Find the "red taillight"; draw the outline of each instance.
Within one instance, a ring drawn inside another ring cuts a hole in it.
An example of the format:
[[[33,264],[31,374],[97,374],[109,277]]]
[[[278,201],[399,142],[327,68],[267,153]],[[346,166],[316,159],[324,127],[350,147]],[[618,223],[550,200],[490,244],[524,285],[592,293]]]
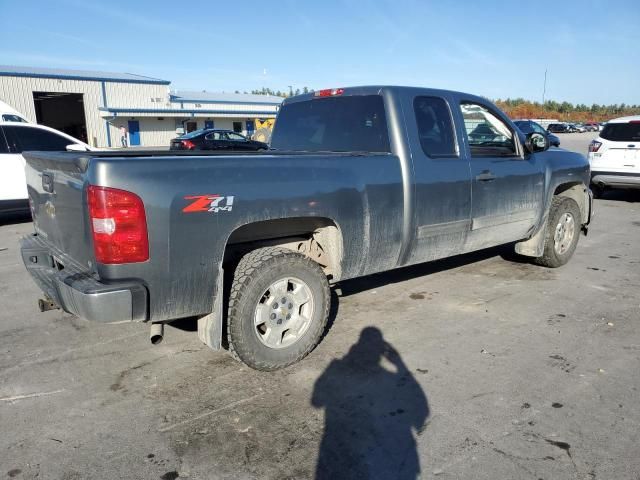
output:
[[[190,150],[195,149],[195,144],[189,140],[182,140],[181,143],[184,148]]]
[[[345,92],[343,88],[338,88],[336,89],[325,89],[315,92],[315,96],[320,97],[324,97],[341,95]]]
[[[143,262],[149,259],[149,249],[146,218],[144,205],[140,197],[130,192],[117,189],[90,185],[87,189],[87,199],[96,259],[99,263],[108,264],[118,264]]]
[[[603,143],[593,140],[589,145],[588,150],[590,153],[597,152],[601,146],[602,144]]]

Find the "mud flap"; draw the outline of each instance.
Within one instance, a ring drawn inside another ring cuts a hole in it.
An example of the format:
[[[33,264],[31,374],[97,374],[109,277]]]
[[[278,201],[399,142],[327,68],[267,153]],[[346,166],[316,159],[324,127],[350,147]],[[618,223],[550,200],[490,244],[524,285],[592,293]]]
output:
[[[223,313],[224,297],[223,289],[224,281],[224,269],[219,265],[213,308],[211,313],[198,319],[198,335],[201,341],[213,350],[220,350],[222,342]]]
[[[528,240],[521,242],[515,243],[515,250],[517,254],[525,256],[537,258],[542,256],[544,252],[544,246],[547,229],[547,225],[548,211],[545,215],[542,228]]]

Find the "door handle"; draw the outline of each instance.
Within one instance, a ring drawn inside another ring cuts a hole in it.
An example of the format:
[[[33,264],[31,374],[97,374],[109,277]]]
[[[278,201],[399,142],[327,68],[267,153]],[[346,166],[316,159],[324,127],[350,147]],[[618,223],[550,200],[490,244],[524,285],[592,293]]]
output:
[[[492,181],[496,179],[496,178],[489,170],[485,170],[474,178],[478,181]]]

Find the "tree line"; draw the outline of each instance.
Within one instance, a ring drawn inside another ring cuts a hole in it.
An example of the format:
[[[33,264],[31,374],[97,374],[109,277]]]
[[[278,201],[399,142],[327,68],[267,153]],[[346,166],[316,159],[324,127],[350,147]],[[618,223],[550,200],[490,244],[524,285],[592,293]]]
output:
[[[629,105],[624,103],[620,104],[604,105],[596,104],[588,105],[581,103],[575,105],[569,102],[559,102],[552,100],[547,101],[543,104],[539,102],[532,102],[522,98],[510,99],[508,98],[503,100],[499,99],[495,101],[496,105],[504,111],[512,118],[554,118],[563,121],[581,122],[592,121],[598,122],[608,120],[617,117],[633,115],[640,115],[640,105],[635,104]]]
[[[274,90],[268,88],[256,89],[249,92],[245,91],[242,93],[247,94],[249,93],[257,95],[265,95],[276,96],[284,98],[312,92],[314,91],[306,86],[302,88],[302,91],[299,87],[294,90],[291,86],[288,91]],[[236,90],[235,93],[241,93],[241,91]]]

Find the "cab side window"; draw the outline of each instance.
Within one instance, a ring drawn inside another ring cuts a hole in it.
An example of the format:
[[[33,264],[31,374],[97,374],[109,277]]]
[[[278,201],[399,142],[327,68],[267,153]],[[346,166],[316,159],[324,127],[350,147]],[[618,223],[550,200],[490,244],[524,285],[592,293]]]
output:
[[[420,142],[422,148],[425,154],[430,157],[457,157],[458,155],[452,119],[448,106],[443,98],[426,96],[417,96],[414,101],[414,109]]]
[[[24,151],[34,150],[47,151],[65,151],[67,145],[73,144],[73,141],[55,133],[49,131],[31,127],[25,127],[5,126],[4,129],[10,148],[13,153],[20,153]]]
[[[494,114],[482,105],[470,102],[463,102],[460,106],[464,121],[465,129],[472,157],[518,156],[514,138],[514,134],[507,124]]]

